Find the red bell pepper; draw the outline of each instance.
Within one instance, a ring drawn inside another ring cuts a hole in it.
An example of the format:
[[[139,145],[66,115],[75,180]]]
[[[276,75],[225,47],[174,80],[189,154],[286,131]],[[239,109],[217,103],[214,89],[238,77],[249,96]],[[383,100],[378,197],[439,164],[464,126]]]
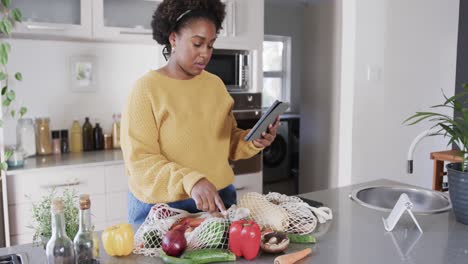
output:
[[[230,252],[231,251],[238,257],[242,256],[247,260],[251,260],[255,258],[259,252],[261,239],[261,231],[259,226],[254,221],[244,220],[240,220],[232,223],[229,229],[229,239],[228,244]]]

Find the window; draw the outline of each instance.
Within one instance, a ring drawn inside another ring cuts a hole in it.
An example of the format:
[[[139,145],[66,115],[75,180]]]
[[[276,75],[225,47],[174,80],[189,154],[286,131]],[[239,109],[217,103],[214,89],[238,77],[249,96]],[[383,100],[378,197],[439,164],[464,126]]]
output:
[[[291,57],[291,37],[281,36],[265,35],[263,46],[263,77],[262,106],[268,108],[276,100],[290,102]]]

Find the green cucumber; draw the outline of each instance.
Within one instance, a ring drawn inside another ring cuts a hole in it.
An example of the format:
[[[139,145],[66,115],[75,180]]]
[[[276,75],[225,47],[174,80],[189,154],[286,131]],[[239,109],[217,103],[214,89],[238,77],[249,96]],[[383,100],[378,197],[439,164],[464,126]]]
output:
[[[313,235],[307,234],[303,235],[297,234],[293,234],[291,233],[287,235],[291,243],[309,244],[318,242],[317,241],[316,239]]]
[[[199,250],[194,250],[185,252],[181,257],[185,259],[189,259],[191,260],[193,264],[199,264],[219,262],[223,262],[236,261],[236,257],[233,253],[228,250],[222,249],[197,249]]]
[[[165,264],[193,264],[193,262],[189,259],[180,258],[176,257],[169,256],[165,254],[165,253],[161,251],[161,256],[160,256]]]

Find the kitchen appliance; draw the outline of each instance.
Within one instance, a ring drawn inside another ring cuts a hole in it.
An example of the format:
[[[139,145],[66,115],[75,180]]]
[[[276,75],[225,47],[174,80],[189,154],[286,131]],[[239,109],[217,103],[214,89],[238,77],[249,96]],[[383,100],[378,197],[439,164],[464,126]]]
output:
[[[235,50],[215,49],[205,70],[218,76],[223,81],[229,92],[240,92],[244,93],[249,91],[252,86],[251,83],[251,74],[252,64],[250,52],[246,50]]]
[[[272,144],[263,151],[263,187],[264,193],[273,192],[277,192],[288,195],[294,195],[298,194],[299,150],[299,116],[297,115],[286,114],[281,116],[280,117],[280,123],[278,128],[276,137]]]
[[[253,127],[260,118],[262,113],[261,110],[261,93],[231,93],[232,98],[234,99],[234,103],[233,112],[237,122],[237,126],[242,129],[249,129]],[[248,159],[233,161],[229,161],[231,166],[233,170],[236,175],[241,174],[260,172],[262,169],[262,156],[261,152],[256,155]]]

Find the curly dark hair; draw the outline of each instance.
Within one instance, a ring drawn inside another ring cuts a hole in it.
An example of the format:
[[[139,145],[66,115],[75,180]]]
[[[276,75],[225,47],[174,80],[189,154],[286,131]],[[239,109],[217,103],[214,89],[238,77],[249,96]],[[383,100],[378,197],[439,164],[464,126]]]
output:
[[[188,24],[192,19],[202,18],[213,22],[216,28],[217,33],[222,27],[222,23],[225,17],[225,4],[218,0],[164,0],[158,7],[154,13],[151,24],[153,32],[153,38],[158,43],[165,46],[169,53],[171,50],[171,46],[169,42],[169,36],[171,32],[179,32],[179,30]]]

